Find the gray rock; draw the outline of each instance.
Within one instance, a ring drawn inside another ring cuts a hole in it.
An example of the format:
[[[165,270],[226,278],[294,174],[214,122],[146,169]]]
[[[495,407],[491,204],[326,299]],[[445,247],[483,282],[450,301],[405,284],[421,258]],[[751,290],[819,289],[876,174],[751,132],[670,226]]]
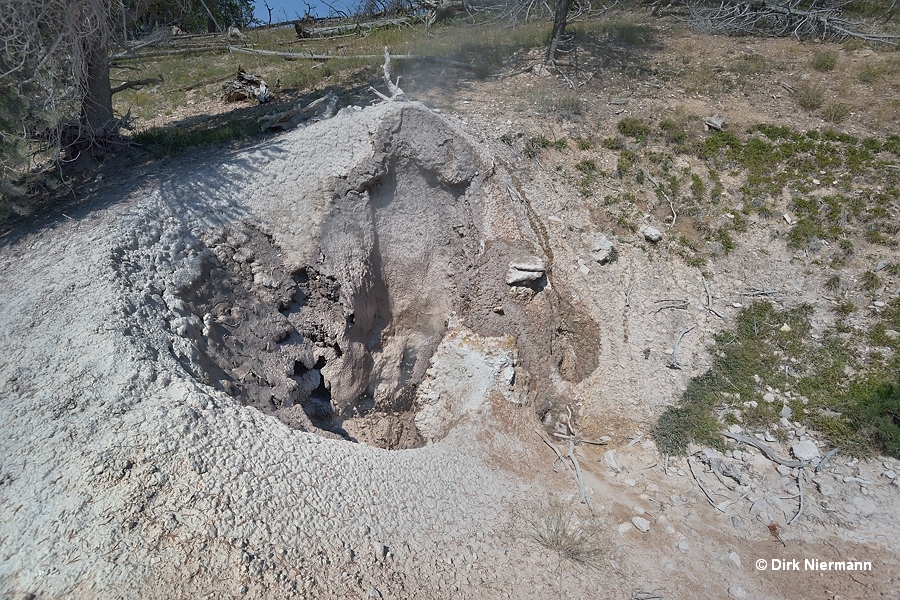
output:
[[[546,269],[544,262],[539,257],[522,261],[510,262],[509,268],[521,271],[539,272],[544,273]]]
[[[741,600],[749,597],[749,593],[741,586],[737,584],[734,584],[728,587],[728,594],[732,597],[736,599]]]
[[[732,566],[739,568],[741,567],[741,561],[740,556],[733,550],[719,557],[719,561]]]
[[[662,240],[663,236],[661,232],[657,229],[650,226],[646,226],[641,229],[641,233],[646,240],[653,243],[657,243]]]
[[[851,499],[851,503],[859,514],[864,517],[869,517],[876,512],[878,507],[874,501],[868,498],[857,496]]]
[[[885,269],[888,265],[887,261],[885,260],[881,260],[876,264],[875,268],[875,272],[880,271]]]
[[[820,480],[816,479],[814,482],[820,494],[827,497],[832,496],[837,492],[834,487]]]
[[[803,461],[811,461],[819,458],[820,454],[816,444],[811,440],[805,440],[794,444],[791,448],[794,457]]]
[[[780,417],[786,418],[790,418],[793,414],[792,410],[789,406],[785,405],[784,405],[781,410],[779,414]]]
[[[617,454],[615,450],[609,450],[604,453],[603,459],[603,463],[608,467],[614,471],[619,472],[621,468],[617,463]]]
[[[611,262],[614,252],[614,245],[604,234],[596,234],[589,239],[590,256],[593,260],[602,265]]]
[[[509,263],[509,269],[506,276],[506,284],[513,285],[520,283],[529,283],[537,280],[544,276],[546,268],[543,260],[536,258],[528,258],[528,259],[517,261],[513,261]]]
[[[511,266],[506,275],[505,282],[506,280],[507,285],[514,285],[520,283],[529,283],[540,279],[544,275],[543,271],[520,270]]]
[[[768,392],[763,395],[764,402],[765,401],[769,403],[774,402],[775,398],[774,394],[770,392]]]
[[[644,533],[648,532],[650,528],[650,523],[648,520],[638,516],[636,516],[631,519],[631,521],[635,528]]]

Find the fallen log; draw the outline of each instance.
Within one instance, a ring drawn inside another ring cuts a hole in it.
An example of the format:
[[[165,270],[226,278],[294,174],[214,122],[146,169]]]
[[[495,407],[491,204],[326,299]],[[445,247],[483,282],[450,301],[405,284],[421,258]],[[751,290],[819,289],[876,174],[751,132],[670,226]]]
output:
[[[326,95],[302,107],[296,107],[278,114],[262,117],[258,120],[262,125],[261,131],[268,132],[283,131],[295,127],[304,121],[316,121],[331,118],[334,114],[338,98],[333,91],[329,91]]]

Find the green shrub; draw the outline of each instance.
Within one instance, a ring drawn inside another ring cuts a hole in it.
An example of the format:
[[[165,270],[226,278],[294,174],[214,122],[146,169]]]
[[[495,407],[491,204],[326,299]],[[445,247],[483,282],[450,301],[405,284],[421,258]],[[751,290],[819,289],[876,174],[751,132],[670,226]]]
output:
[[[824,93],[822,87],[811,84],[800,84],[794,93],[795,100],[801,108],[811,111],[820,108],[824,102]]]
[[[848,117],[851,111],[849,106],[839,102],[827,104],[823,110],[823,117],[828,121],[834,123],[841,123]]]
[[[619,121],[617,127],[619,132],[623,135],[634,139],[641,142],[647,138],[651,131],[651,127],[639,119],[631,117],[626,117]]]
[[[811,60],[811,67],[820,72],[825,72],[833,70],[836,66],[838,57],[837,52],[830,50],[825,50],[816,53]]]

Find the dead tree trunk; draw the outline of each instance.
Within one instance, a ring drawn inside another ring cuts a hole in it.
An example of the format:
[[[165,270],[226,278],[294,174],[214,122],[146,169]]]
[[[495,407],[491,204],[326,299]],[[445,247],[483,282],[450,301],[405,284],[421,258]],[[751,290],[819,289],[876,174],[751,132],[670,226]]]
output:
[[[82,125],[86,128],[88,137],[92,139],[101,138],[113,133],[115,126],[115,120],[112,103],[112,95],[109,74],[109,55],[107,45],[88,38],[81,41],[85,59],[82,107]]]
[[[557,0],[554,17],[554,22],[549,45],[546,57],[545,62],[554,62],[557,50],[561,39],[564,34],[567,21],[567,17],[570,5],[570,0]]]

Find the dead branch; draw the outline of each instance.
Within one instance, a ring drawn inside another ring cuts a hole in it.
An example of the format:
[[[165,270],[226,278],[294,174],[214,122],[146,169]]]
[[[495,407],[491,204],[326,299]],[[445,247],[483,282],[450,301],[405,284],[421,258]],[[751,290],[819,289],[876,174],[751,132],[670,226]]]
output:
[[[740,298],[747,297],[772,296],[771,295],[779,294],[779,290],[769,289],[764,289],[752,288],[739,292]]]
[[[712,296],[707,283],[705,276],[701,275],[701,280],[706,294],[707,300],[705,307],[706,309],[718,317],[724,319],[723,315],[722,315],[712,307]]]
[[[654,302],[662,305],[653,310],[651,314],[656,314],[664,310],[671,309],[686,309],[688,306],[688,300],[684,299],[661,299]]]
[[[260,50],[244,47],[232,46],[227,49],[231,51],[245,54],[282,57],[288,60],[306,60],[325,61],[335,59],[350,59],[367,60],[384,58],[380,55],[342,55],[303,53],[283,52]],[[389,56],[391,60],[415,60],[430,63],[446,65],[468,70],[477,70],[476,66],[470,63],[426,55],[401,54]]]
[[[804,494],[802,484],[803,474],[804,476],[803,468],[801,467],[798,474],[797,479],[797,483],[799,491],[799,505],[797,513],[794,516],[786,525],[791,525],[800,515],[804,507]]]
[[[304,106],[300,106],[274,115],[265,116],[258,120],[262,124],[261,131],[266,132],[282,131],[295,127],[304,121],[328,119],[333,116],[338,98],[334,91],[329,91],[326,95]]]
[[[815,468],[815,472],[818,473],[827,463],[838,451],[838,448],[834,448],[825,455],[819,462]]]
[[[649,181],[655,186],[658,191],[667,201],[670,207],[672,214],[672,221],[670,226],[674,227],[677,217],[673,202],[669,196],[665,192],[658,182],[651,176],[648,173],[646,176]]]
[[[693,477],[698,484],[700,488],[703,492],[709,502],[711,506],[715,507],[719,511],[723,512],[725,511],[715,504],[710,494],[696,474],[693,465],[693,463],[690,456],[688,456],[687,460],[690,471]]]
[[[792,468],[796,468],[806,466],[802,461],[792,461],[780,457],[770,448],[761,442],[751,437],[725,431],[720,433],[724,436],[746,444],[754,446],[762,452],[764,456],[776,463]]]
[[[111,89],[111,93],[114,94],[123,91],[127,89],[140,88],[146,85],[155,84],[160,84],[164,83],[164,79],[162,75],[157,76],[159,77],[142,79],[142,80],[127,81]]]
[[[558,461],[562,462],[568,469],[572,468],[566,461],[564,456],[556,446],[551,439],[541,428],[538,427],[534,429],[541,438],[554,452],[557,455]]]
[[[813,1],[804,6],[801,0],[796,0],[777,3],[768,3],[763,0],[740,1],[727,0],[713,4],[704,0],[689,0],[687,3],[691,28],[699,32],[732,35],[742,35],[753,34],[778,37],[795,37],[799,39],[816,38],[828,38],[839,41],[852,37],[875,43],[880,43],[896,46],[898,36],[864,32],[857,29],[857,25],[843,18],[839,7],[818,7]]]
[[[391,58],[388,47],[384,46],[384,53],[383,73],[386,85],[390,94],[388,98],[370,87],[371,90],[386,101],[398,101],[403,102],[408,101],[408,98],[399,86],[399,75],[396,82],[391,81],[390,66]]]
[[[674,345],[672,353],[669,356],[667,360],[667,366],[672,369],[681,370],[687,365],[681,365],[677,360],[676,356],[679,345],[684,336],[694,328],[694,326],[691,326],[680,333]]]
[[[582,503],[586,504],[593,515],[593,508],[587,495],[584,483],[580,466],[574,452],[574,443],[571,439],[569,442],[568,456],[574,466],[576,483],[579,489]]]

